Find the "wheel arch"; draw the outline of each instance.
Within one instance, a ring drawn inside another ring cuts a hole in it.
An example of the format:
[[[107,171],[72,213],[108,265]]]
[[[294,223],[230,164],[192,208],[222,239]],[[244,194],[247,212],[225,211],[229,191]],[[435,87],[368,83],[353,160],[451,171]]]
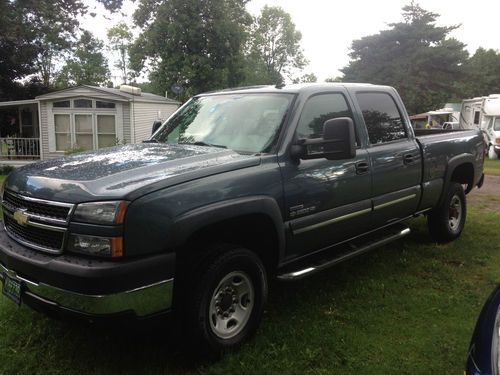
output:
[[[284,255],[285,245],[285,237],[284,226],[280,208],[274,199],[266,196],[255,196],[235,199],[216,203],[193,210],[179,217],[174,224],[174,231],[173,246],[178,249],[178,255],[182,257],[184,252],[191,252],[209,244],[220,243],[227,243],[246,247],[256,252],[261,258],[267,267],[275,267]]]
[[[464,153],[451,158],[448,162],[444,178],[444,184],[439,203],[441,205],[446,196],[448,190],[452,182],[456,182],[467,185],[466,194],[470,192],[473,188],[476,174],[474,164],[475,166],[475,160],[473,154]]]

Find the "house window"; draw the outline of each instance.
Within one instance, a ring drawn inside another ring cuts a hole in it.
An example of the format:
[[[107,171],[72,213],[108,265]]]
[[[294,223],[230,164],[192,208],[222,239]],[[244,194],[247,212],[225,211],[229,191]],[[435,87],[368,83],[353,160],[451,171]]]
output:
[[[115,117],[114,115],[97,115],[97,147],[100,148],[104,147],[108,147],[116,145]]]
[[[116,145],[117,133],[116,127],[117,109],[121,109],[121,105],[110,101],[91,99],[93,98],[78,98],[54,103],[54,111],[52,112],[53,124],[53,133],[48,135],[51,140],[50,152],[56,151],[61,152],[71,149],[86,150],[91,150]]]
[[[75,99],[74,102],[74,107],[77,108],[92,108],[92,100],[86,99]]]
[[[76,148],[84,150],[91,150],[97,148],[109,147],[116,145],[116,130],[115,126],[116,118],[114,114],[81,114],[54,114],[55,141],[56,151],[65,151],[72,148]]]
[[[70,114],[55,114],[54,117],[55,132],[55,136],[56,150],[59,151],[64,151],[71,148],[71,144],[70,121]]]
[[[75,147],[80,148],[85,150],[89,150],[93,149],[93,136],[92,115],[90,114],[80,115],[82,114],[75,114]]]
[[[96,108],[109,108],[114,109],[115,107],[115,103],[102,101],[96,101]]]
[[[53,105],[54,108],[70,108],[70,101],[68,100],[64,100],[66,101],[62,101],[54,102]]]

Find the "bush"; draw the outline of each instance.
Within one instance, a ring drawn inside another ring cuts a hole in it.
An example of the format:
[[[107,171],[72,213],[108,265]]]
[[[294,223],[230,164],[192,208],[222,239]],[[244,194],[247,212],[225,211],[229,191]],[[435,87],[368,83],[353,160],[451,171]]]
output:
[[[10,165],[0,165],[0,175],[7,175],[12,171],[16,168]]]

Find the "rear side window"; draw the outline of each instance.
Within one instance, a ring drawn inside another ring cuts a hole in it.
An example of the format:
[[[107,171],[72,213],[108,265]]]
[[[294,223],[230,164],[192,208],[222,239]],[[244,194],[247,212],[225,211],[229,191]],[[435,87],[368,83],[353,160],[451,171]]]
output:
[[[297,129],[297,135],[299,139],[304,138],[319,138],[323,136],[323,126],[324,122],[330,119],[341,117],[348,117],[353,118],[352,113],[343,95],[339,93],[334,93],[330,94],[323,94],[314,96],[309,99],[303,108]]]
[[[357,97],[368,132],[369,138],[371,144],[379,144],[407,138],[406,129],[402,117],[392,97],[386,93],[357,93]]]

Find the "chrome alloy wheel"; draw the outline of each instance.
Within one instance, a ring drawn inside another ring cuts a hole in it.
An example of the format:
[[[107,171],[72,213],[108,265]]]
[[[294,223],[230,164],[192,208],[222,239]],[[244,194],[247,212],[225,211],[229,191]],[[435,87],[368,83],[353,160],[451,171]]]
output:
[[[462,217],[462,202],[459,196],[455,194],[451,199],[450,201],[449,208],[449,227],[452,231],[457,232],[455,231],[459,230],[460,224]]]
[[[236,271],[228,274],[220,281],[213,294],[210,303],[209,314],[210,326],[213,333],[218,337],[222,339],[229,339],[240,333],[247,323],[253,310],[255,294],[254,290],[250,277],[245,273],[241,271]]]

